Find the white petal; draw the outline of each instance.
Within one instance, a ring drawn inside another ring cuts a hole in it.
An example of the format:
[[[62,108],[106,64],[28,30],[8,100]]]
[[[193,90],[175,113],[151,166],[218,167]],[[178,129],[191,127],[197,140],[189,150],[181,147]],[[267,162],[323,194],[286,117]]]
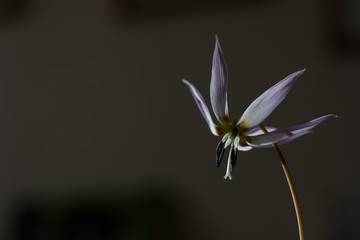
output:
[[[248,146],[243,146],[237,145],[236,148],[240,151],[248,151],[252,149],[254,147]]]
[[[241,139],[237,136],[234,141],[234,145],[237,150],[242,151],[248,151],[252,149],[252,147],[250,146],[243,146],[239,145],[240,140]]]

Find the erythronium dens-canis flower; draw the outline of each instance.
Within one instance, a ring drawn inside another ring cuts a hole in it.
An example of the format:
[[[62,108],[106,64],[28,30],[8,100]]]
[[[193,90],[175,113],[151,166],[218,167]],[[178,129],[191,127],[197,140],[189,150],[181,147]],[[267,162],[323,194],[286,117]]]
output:
[[[261,128],[261,124],[284,99],[294,84],[298,77],[302,75],[305,69],[293,73],[288,76],[267,90],[250,104],[241,117],[237,122],[230,122],[227,99],[228,77],[227,67],[218,38],[216,35],[216,41],[213,55],[212,70],[210,86],[210,96],[212,108],[215,115],[221,126],[215,124],[212,119],[210,112],[203,98],[200,93],[193,84],[184,79],[183,81],[189,89],[200,111],[208,124],[211,131],[214,135],[222,137],[216,148],[216,166],[219,167],[225,150],[229,145],[230,147],[226,171],[224,178],[232,179],[232,173],[236,164],[237,155],[237,151],[247,151],[256,148],[271,147],[275,144],[280,145],[291,141],[308,133],[313,128],[325,120],[336,117],[338,117],[334,114],[329,114],[312,120],[308,122],[281,129],[276,129],[272,127],[265,127],[266,134]]]

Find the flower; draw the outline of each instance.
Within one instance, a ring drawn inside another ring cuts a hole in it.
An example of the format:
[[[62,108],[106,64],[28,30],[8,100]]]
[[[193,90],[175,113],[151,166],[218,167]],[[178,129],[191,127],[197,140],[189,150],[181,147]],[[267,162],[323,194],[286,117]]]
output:
[[[241,117],[237,122],[231,122],[229,116],[227,99],[228,77],[228,73],[226,64],[217,35],[213,57],[210,87],[210,96],[212,108],[215,115],[221,126],[216,125],[213,121],[208,108],[203,98],[200,93],[193,84],[184,79],[183,81],[189,89],[199,109],[213,134],[222,137],[216,149],[216,166],[219,167],[225,150],[230,145],[230,149],[225,177],[226,178],[232,179],[231,173],[236,165],[237,151],[247,151],[256,148],[270,147],[274,144],[282,145],[308,133],[313,128],[325,120],[336,117],[338,117],[334,114],[326,115],[312,120],[308,122],[277,130],[272,127],[265,127],[268,133],[263,133],[259,126],[284,99],[294,84],[298,77],[302,75],[305,69],[293,73],[288,76],[267,90],[250,104]]]

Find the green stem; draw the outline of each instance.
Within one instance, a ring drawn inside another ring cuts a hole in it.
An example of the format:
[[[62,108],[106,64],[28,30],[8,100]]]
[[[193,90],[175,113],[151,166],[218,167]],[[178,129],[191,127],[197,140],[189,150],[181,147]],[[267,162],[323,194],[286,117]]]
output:
[[[284,158],[277,144],[272,144],[273,147],[277,154],[280,159],[281,164],[287,180],[291,193],[297,218],[299,233],[300,240],[304,240],[304,230],[303,226],[301,213],[298,200],[293,182],[288,168]],[[269,133],[268,132],[265,128],[265,127],[260,124],[258,127],[265,133]]]

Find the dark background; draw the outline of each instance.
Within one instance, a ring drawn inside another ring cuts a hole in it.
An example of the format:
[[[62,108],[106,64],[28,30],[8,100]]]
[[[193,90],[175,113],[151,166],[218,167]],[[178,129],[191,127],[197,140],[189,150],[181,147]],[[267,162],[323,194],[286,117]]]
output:
[[[215,34],[219,35],[229,71],[229,106],[231,119],[236,120],[250,103],[265,90],[292,72],[307,68],[286,99],[263,124],[280,127],[301,123],[332,112],[340,116],[318,126],[313,133],[281,147],[293,176],[303,214],[307,240],[359,239],[360,187],[358,146],[360,53],[359,48],[360,24],[360,5],[355,1],[294,1],[276,0],[242,1],[144,1],[140,0],[114,1],[79,0],[75,1],[6,0],[0,6],[0,239],[298,239],[297,224],[289,190],[278,159],[272,148],[239,153],[233,181],[224,181],[225,165],[215,169],[215,147],[219,140],[211,134],[182,79],[186,78],[197,86],[209,105],[209,86]]]

